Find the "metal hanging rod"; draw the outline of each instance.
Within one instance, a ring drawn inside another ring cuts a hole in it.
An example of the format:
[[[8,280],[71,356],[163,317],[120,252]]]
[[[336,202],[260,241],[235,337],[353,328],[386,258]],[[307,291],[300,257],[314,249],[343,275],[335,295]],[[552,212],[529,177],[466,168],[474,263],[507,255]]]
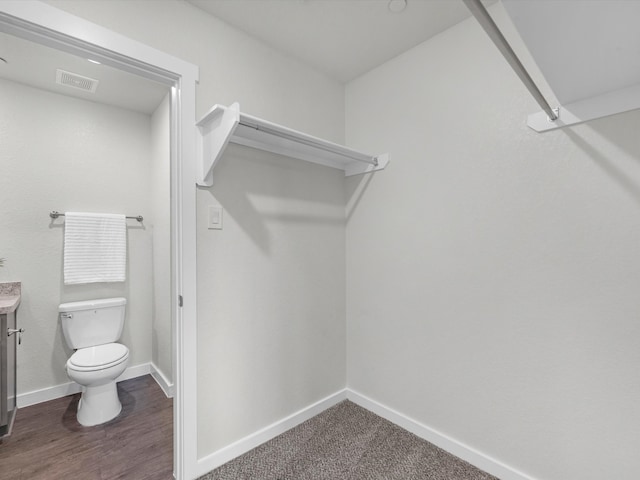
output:
[[[463,0],[467,7],[500,51],[504,57],[540,106],[548,116],[550,121],[554,121],[558,119],[558,109],[552,109],[523,65],[497,26],[480,0]]]
[[[52,219],[56,219],[61,216],[66,216],[64,215],[66,214],[55,211],[53,211],[49,214]],[[127,219],[134,219],[138,221],[138,222],[142,222],[143,220],[143,216],[138,215],[140,216],[126,216]]]
[[[304,138],[300,135],[289,134],[281,130],[273,129],[263,125],[254,124],[240,120],[239,125],[259,131],[261,131],[275,136],[311,147],[316,148],[353,159],[353,160],[373,165],[377,167],[379,164],[377,157],[371,157],[363,158],[362,154],[355,152],[351,152],[345,147],[336,145],[332,147],[326,142],[319,142],[309,138]]]

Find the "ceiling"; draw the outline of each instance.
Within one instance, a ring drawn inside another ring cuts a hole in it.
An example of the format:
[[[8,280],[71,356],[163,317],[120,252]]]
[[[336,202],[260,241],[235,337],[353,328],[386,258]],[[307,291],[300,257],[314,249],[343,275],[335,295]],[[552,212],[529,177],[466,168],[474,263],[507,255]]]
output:
[[[266,44],[316,69],[341,82],[346,82],[368,71],[467,18],[471,15],[461,0],[406,0],[405,10],[396,14],[388,8],[390,1],[403,4],[404,0],[186,0],[192,4],[208,12]],[[150,114],[156,109],[168,91],[167,86],[109,66],[91,63],[84,58],[0,32],[0,68],[0,77],[44,90]],[[56,84],[56,69],[61,69],[83,76],[99,80],[96,92],[92,93]],[[485,0],[486,5],[498,0]]]
[[[6,61],[0,61],[0,77],[37,88],[99,103],[107,104],[151,115],[169,91],[167,86],[109,66],[91,63],[87,59],[4,33],[0,32],[0,57]],[[92,93],[68,86],[58,85],[56,81],[56,69],[60,69],[86,77],[99,80],[96,92]]]
[[[186,0],[194,5],[274,48],[307,64],[341,82],[348,82],[467,18],[472,16],[461,0],[408,0],[405,10],[396,14],[389,9],[389,0]],[[498,0],[488,0],[485,4],[492,4]],[[404,0],[392,0],[397,3]]]

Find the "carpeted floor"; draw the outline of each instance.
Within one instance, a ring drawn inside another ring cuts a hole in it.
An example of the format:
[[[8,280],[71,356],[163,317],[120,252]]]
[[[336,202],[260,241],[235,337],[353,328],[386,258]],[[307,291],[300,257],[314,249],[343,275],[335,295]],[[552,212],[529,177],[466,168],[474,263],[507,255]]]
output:
[[[198,480],[417,480],[497,480],[496,478],[476,468],[380,417],[348,401],[344,401],[268,442],[203,476]]]

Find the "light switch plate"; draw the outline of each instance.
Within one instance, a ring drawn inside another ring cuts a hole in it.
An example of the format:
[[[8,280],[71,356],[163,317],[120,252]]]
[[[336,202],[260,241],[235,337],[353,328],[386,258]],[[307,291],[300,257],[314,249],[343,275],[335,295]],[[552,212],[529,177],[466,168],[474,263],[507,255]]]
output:
[[[221,206],[217,205],[210,205],[208,208],[208,229],[222,229],[222,224],[223,210]]]

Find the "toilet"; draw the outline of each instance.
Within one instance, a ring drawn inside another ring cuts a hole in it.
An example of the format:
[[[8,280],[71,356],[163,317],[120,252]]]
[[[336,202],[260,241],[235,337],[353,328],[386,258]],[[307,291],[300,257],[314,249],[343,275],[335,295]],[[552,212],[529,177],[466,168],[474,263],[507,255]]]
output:
[[[92,426],[104,423],[118,416],[122,408],[117,392],[115,379],[121,375],[127,367],[130,352],[126,346],[115,342],[120,338],[124,325],[126,298],[109,298],[60,304],[59,309],[62,328],[67,345],[76,350],[66,363],[66,370],[70,379],[82,386],[82,393],[77,412],[77,421],[84,426]]]

